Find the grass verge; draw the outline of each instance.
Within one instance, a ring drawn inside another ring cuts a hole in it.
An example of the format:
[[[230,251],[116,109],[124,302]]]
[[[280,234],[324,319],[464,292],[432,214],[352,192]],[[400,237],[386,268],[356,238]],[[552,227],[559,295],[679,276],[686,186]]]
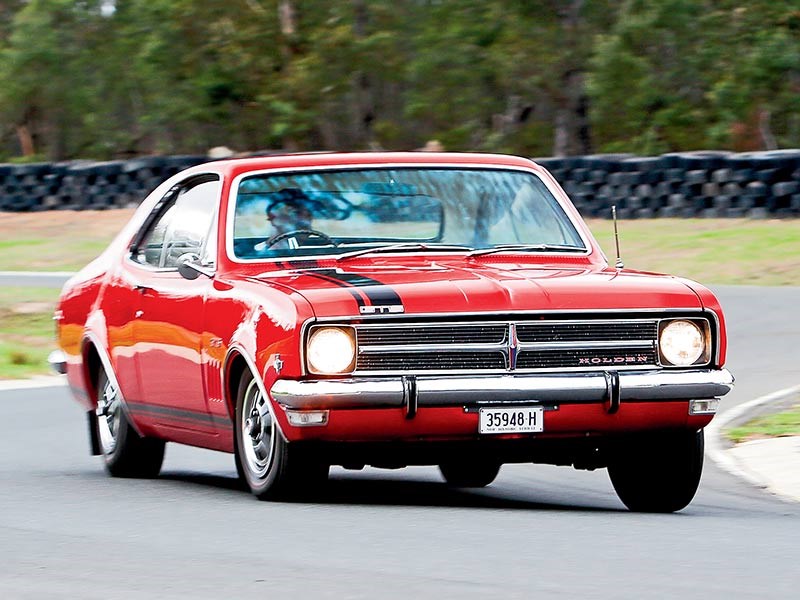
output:
[[[623,220],[619,223],[621,253],[627,268],[675,274],[709,284],[757,285],[771,286],[800,285],[800,220],[694,219]],[[589,225],[612,264],[615,253],[612,222],[600,220],[590,220]]]
[[[132,208],[104,211],[57,211],[26,213],[0,213],[0,270],[47,271],[71,271],[79,269],[100,254],[133,214]]]
[[[50,373],[46,357],[56,346],[54,336],[54,324],[52,318],[59,290],[50,288],[22,287],[0,287],[0,378],[5,379],[20,378]]]
[[[800,403],[788,410],[778,413],[757,418],[741,426],[726,431],[726,435],[735,443],[740,443],[757,439],[787,436],[800,436]]]

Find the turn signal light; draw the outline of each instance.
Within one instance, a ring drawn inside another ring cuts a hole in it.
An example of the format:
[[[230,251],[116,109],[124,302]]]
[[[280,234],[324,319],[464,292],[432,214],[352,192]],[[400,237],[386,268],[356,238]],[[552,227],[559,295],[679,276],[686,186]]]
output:
[[[691,400],[689,404],[689,414],[692,415],[717,414],[720,399],[707,399],[705,400]]]
[[[318,426],[322,426],[327,424],[329,411],[325,410],[321,411],[301,411],[287,410],[286,414],[290,425],[299,427]]]

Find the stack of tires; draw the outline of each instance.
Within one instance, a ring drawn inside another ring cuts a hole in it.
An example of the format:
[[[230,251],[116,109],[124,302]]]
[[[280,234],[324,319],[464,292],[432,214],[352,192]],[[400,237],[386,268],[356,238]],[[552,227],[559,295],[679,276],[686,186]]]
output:
[[[0,210],[7,211],[74,210],[97,210],[137,206],[146,195],[167,178],[184,169],[206,161],[205,156],[175,156],[171,157],[147,157],[126,161],[96,162],[81,161],[70,163],[43,163],[19,165],[0,165]]]
[[[539,163],[548,168],[565,189],[584,217],[610,217],[612,205],[616,206],[619,218],[692,217],[723,218],[780,218],[800,216],[800,149],[737,154],[725,152],[694,152],[666,154],[658,157],[638,157],[623,154],[537,159]]]

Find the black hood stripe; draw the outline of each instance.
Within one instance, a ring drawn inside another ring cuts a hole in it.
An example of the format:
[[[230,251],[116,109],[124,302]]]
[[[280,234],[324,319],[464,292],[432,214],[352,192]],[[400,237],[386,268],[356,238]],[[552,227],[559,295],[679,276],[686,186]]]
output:
[[[327,276],[318,272],[310,272],[304,274],[308,276],[317,278],[328,283],[334,284],[347,290],[357,303],[359,307],[365,306],[366,304],[364,297],[359,291],[351,286],[347,283]]]
[[[358,274],[343,272],[336,269],[328,269],[330,270],[315,271],[313,275],[359,293],[359,297],[363,295],[367,298],[370,304],[374,306],[387,306],[402,305],[402,300],[395,290],[386,284],[371,278]],[[364,306],[360,302],[358,306]]]

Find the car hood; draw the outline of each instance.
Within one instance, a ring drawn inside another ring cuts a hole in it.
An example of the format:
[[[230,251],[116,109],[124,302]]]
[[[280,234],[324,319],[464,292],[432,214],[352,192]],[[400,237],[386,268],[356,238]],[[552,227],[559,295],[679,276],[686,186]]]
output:
[[[352,316],[362,314],[403,313],[410,314],[588,310],[673,308],[696,309],[702,307],[698,295],[679,279],[670,276],[597,267],[533,267],[529,265],[472,263],[463,261],[450,263],[432,263],[420,266],[390,264],[331,268],[309,268],[260,274],[255,278],[289,289],[304,297],[310,304],[316,317]]]

